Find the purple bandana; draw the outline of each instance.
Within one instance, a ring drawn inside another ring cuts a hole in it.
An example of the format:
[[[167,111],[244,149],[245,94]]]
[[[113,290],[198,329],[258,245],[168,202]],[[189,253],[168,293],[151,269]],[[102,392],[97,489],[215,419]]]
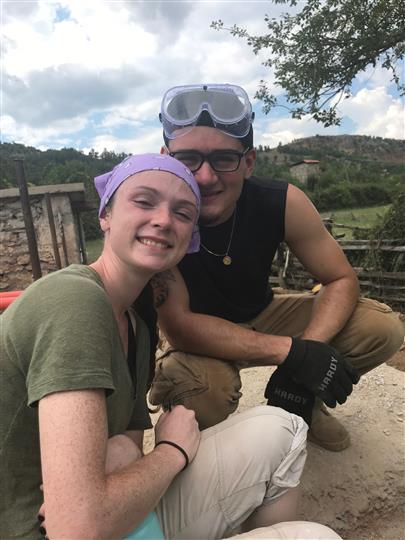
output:
[[[187,167],[179,161],[165,154],[149,154],[133,155],[128,157],[118,165],[111,171],[94,178],[95,186],[100,197],[99,218],[115,192],[118,188],[126,179],[135,174],[140,172],[152,170],[158,170],[172,173],[186,182],[193,192],[197,200],[198,209],[200,206],[200,192],[196,181],[193,175]],[[200,237],[197,224],[196,224],[187,253],[194,253],[199,251],[200,245]]]

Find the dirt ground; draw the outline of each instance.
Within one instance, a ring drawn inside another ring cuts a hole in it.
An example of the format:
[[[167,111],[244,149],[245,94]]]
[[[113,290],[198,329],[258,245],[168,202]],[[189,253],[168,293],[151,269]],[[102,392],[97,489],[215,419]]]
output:
[[[333,411],[350,432],[352,443],[348,449],[339,453],[331,453],[308,442],[308,458],[302,481],[302,498],[300,518],[325,524],[333,528],[345,540],[405,540],[405,515],[404,508],[405,496],[404,475],[405,349],[396,354],[389,365],[383,365],[363,377],[347,403]],[[264,402],[255,388],[264,388],[272,368],[252,368],[243,372],[244,394],[239,410]]]
[[[345,540],[405,540],[405,487],[404,480],[405,448],[404,428],[405,418],[405,345],[389,362],[363,376],[347,403],[333,411],[350,432],[352,445],[343,452],[333,453],[308,443],[308,458],[302,481],[302,500],[300,512],[300,519],[320,522],[331,527]],[[270,367],[261,367],[242,370],[243,394],[237,414],[244,409],[265,403],[263,392],[268,379],[274,368]],[[151,434],[147,438],[148,447],[152,445]],[[403,322],[405,328],[405,315],[399,315]]]

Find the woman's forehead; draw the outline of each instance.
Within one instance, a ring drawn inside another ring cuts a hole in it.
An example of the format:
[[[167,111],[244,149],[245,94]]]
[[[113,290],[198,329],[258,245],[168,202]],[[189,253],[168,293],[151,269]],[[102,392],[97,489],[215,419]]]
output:
[[[196,197],[191,188],[185,181],[174,174],[170,172],[158,170],[149,170],[136,173],[125,180],[120,188],[128,192],[140,189],[143,189],[158,193],[162,195],[178,195],[195,203],[196,203]]]

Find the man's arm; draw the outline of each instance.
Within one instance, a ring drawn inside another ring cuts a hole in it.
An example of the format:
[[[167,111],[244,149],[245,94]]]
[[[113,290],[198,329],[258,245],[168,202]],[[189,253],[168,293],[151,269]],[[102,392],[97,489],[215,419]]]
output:
[[[359,296],[359,287],[357,277],[343,252],[338,244],[328,232],[324,226],[320,216],[312,204],[303,192],[291,184],[288,188],[285,223],[285,240],[292,251],[303,265],[323,286],[316,300],[310,321],[304,333],[302,338],[328,342],[341,330],[352,313]]]
[[[39,417],[42,471],[46,512],[46,527],[49,538],[121,538],[136,527],[155,506],[174,478],[185,464],[185,459],[181,452],[169,445],[161,445],[145,457],[141,457],[135,452],[133,461],[122,469],[106,474],[107,422],[105,395],[101,389],[52,393],[39,401]],[[192,462],[198,447],[199,433],[193,412],[179,405],[159,420],[156,430],[156,441],[164,439],[175,442],[184,449]],[[134,445],[128,436],[123,434],[122,443]]]
[[[356,275],[336,242],[327,232],[318,213],[305,195],[294,186],[290,186],[287,195],[285,238],[293,251],[307,268],[324,286],[324,291],[318,298],[310,321],[301,340],[283,336],[274,336],[246,329],[223,319],[191,312],[187,288],[177,268],[154,277],[152,284],[161,328],[172,345],[187,352],[228,360],[247,365],[282,365],[296,383],[302,384],[332,407],[345,401],[352,390],[352,385],[358,383],[358,375],[337,351],[325,343],[341,330],[353,311],[359,292]]]
[[[156,275],[151,281],[154,293],[155,303],[158,313],[160,327],[168,340],[173,347],[192,353],[226,359],[226,360],[254,365],[277,365],[282,362],[289,352],[291,345],[291,338],[286,336],[273,336],[247,329],[221,318],[192,312],[189,306],[189,297],[186,285],[178,269],[176,268]]]
[[[157,275],[151,280],[161,329],[173,347],[192,353],[226,359],[226,360],[254,365],[277,365],[283,362],[290,349],[292,338],[285,336],[274,336],[246,329],[226,320],[217,317],[191,312],[189,305],[189,297],[186,285],[178,269],[172,269]],[[339,246],[326,230],[318,213],[312,204],[302,191],[290,184],[287,196],[286,221],[286,241],[302,263],[324,286],[322,291],[318,296],[312,318],[304,334],[303,338],[323,341],[328,341],[342,328],[352,312],[358,297],[359,291],[356,275]]]

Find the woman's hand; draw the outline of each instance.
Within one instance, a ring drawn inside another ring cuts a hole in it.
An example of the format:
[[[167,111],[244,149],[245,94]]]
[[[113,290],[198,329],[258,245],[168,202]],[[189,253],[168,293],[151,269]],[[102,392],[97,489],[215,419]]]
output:
[[[182,405],[178,405],[173,407],[171,411],[164,412],[160,417],[155,427],[155,437],[156,443],[164,440],[173,442],[180,446],[186,452],[190,464],[195,457],[200,441],[200,433],[194,411],[187,409]]]

